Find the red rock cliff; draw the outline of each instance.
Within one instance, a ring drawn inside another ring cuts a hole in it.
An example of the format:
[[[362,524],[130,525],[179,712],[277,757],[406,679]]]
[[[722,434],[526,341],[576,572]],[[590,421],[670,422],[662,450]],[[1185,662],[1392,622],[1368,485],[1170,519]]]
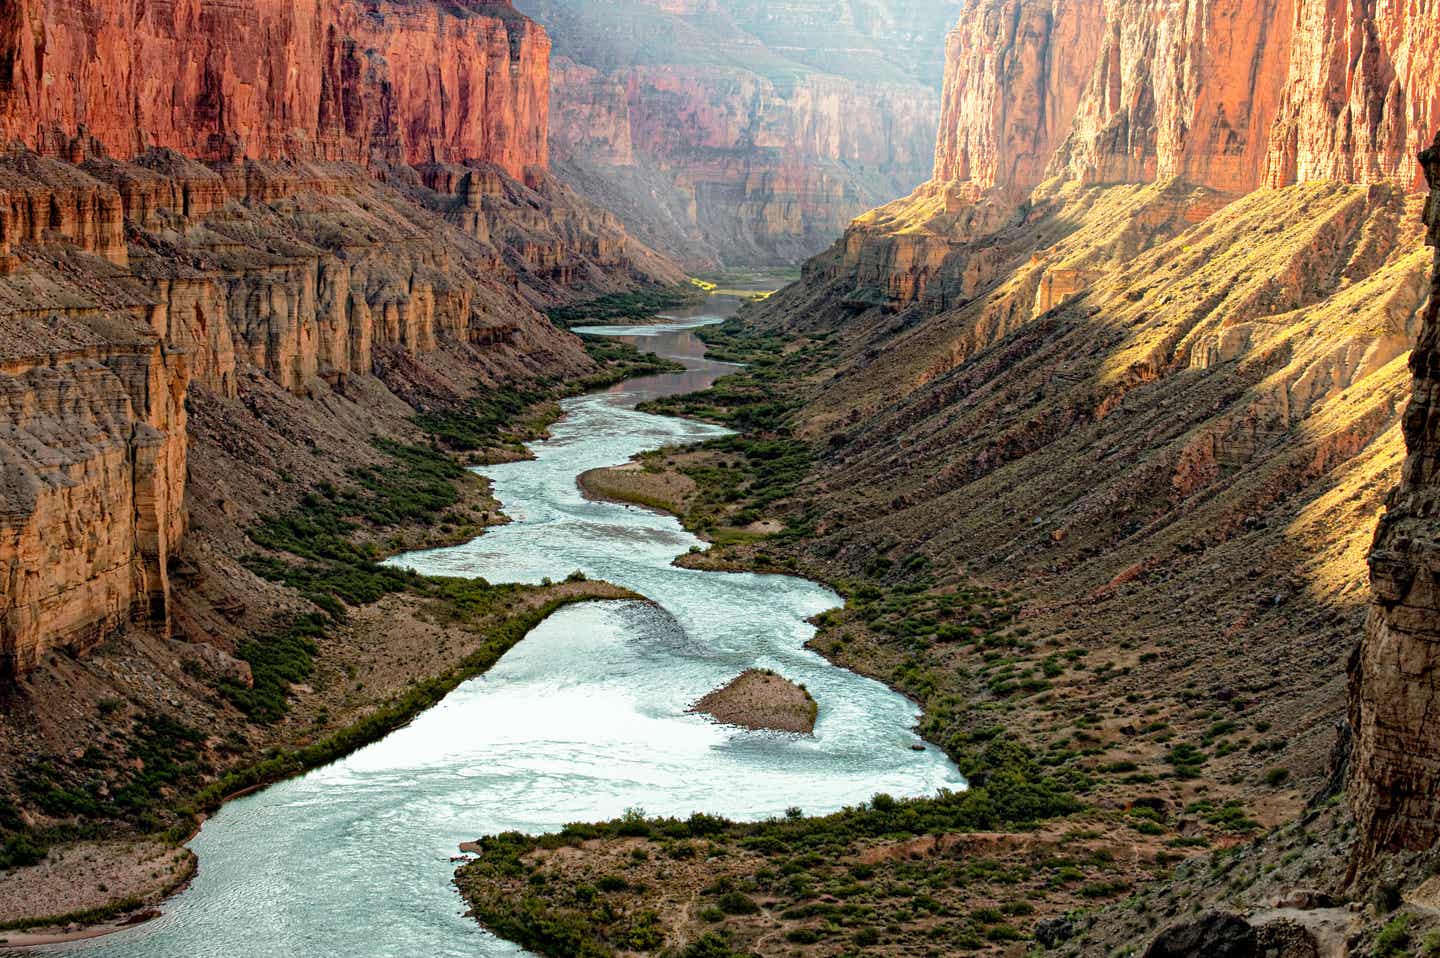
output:
[[[1440,5],[1433,0],[1396,4],[1357,0],[1213,0],[1190,4],[1137,0],[970,0],[951,39],[935,177],[939,182],[968,181],[984,190],[997,185],[1023,194],[1051,171],[1088,184],[1143,182],[1178,177],[1231,194],[1323,178],[1364,183],[1390,179],[1416,183],[1412,159],[1440,120],[1440,69],[1432,53],[1440,39]]]
[[[549,39],[540,27],[516,13],[506,0],[464,0],[445,4],[408,0],[248,0],[75,0],[8,0],[0,19],[0,137],[53,153],[81,126],[122,160],[162,146],[205,160],[294,158],[416,164],[480,159],[495,163],[517,178],[547,164]]]
[[[647,242],[701,264],[763,264],[795,260],[816,253],[862,211],[925,180],[932,164],[944,32],[955,9],[951,0],[837,0],[770,2],[659,2],[655,0],[524,0],[523,9],[544,24],[557,41],[552,140],[557,170],[578,187],[623,215],[629,227]]]

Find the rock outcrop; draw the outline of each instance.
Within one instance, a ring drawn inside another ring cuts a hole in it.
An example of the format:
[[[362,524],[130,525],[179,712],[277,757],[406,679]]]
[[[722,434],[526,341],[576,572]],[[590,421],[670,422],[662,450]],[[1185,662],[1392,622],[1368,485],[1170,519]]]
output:
[[[549,41],[542,28],[515,12],[507,0],[463,0],[457,3],[339,0],[264,0],[241,4],[219,0],[137,3],[132,0],[10,0],[0,18],[0,143],[15,139],[42,152],[63,153],[73,133],[83,128],[113,155],[125,160],[161,146],[203,160],[302,159],[398,165],[485,159],[519,179],[547,165],[548,71]]]
[[[956,5],[950,0],[802,3],[659,3],[654,0],[532,0],[522,6],[549,29],[556,42],[552,144],[558,172],[579,189],[620,213],[628,228],[647,243],[703,265],[751,265],[793,261],[821,250],[856,214],[925,180],[931,168],[942,35]]]
[[[166,631],[169,618],[168,563],[184,530],[186,444],[184,399],[188,383],[186,356],[143,328],[117,333],[118,317],[101,313],[76,317],[6,309],[0,383],[0,417],[5,435],[0,444],[0,571],[0,676],[31,668],[50,647],[86,648],[136,618]],[[31,292],[0,279],[5,300]]]
[[[1428,244],[1436,248],[1428,303],[1410,363],[1413,383],[1403,425],[1407,454],[1400,483],[1390,497],[1378,527],[1369,561],[1374,599],[1362,642],[1351,665],[1350,721],[1355,737],[1347,795],[1363,836],[1360,851],[1363,861],[1380,851],[1432,849],[1440,840],[1440,742],[1431,723],[1440,705],[1440,525],[1440,340],[1440,137],[1421,157],[1431,190],[1425,214]]]

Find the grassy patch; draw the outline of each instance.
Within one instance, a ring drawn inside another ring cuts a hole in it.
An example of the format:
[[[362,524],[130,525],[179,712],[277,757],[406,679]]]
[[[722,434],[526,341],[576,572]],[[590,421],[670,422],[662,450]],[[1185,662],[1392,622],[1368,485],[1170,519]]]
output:
[[[720,927],[706,934],[713,948],[730,949],[746,918],[766,908],[802,925],[792,931],[791,942],[818,941],[823,935],[875,941],[892,922],[948,907],[915,886],[958,887],[973,879],[972,865],[945,858],[845,868],[868,843],[982,829],[1022,827],[1079,809],[1077,800],[1012,739],[997,736],[984,751],[973,790],[907,801],[879,795],[868,803],[815,819],[798,814],[745,825],[698,812],[685,819],[649,819],[635,813],[607,823],[568,826],[559,834],[536,836],[508,833],[482,839],[480,857],[460,869],[456,881],[482,923],[500,935],[547,956],[608,955],[630,948],[635,925],[654,912],[649,906],[644,883],[585,882],[551,871],[530,853],[591,842],[641,838],[652,844],[658,860],[688,857],[701,847],[718,877],[700,891],[700,918]],[[747,862],[735,875],[727,862]]]
[[[660,311],[693,304],[702,300],[706,294],[705,288],[694,285],[672,287],[647,287],[623,293],[610,294],[582,303],[558,307],[550,310],[547,315],[555,325],[568,329],[573,326],[596,324],[619,324],[653,317]]]

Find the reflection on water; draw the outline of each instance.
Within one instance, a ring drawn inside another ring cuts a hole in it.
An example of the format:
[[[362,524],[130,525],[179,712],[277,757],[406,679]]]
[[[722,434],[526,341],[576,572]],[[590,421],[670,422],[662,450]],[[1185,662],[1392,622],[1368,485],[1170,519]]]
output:
[[[335,764],[226,805],[192,843],[202,863],[196,880],[154,923],[68,949],[108,958],[218,956],[496,956],[522,953],[468,921],[450,881],[458,842],[507,829],[553,830],[570,821],[610,818],[635,805],[655,814],[684,816],[699,809],[745,819],[773,815],[797,805],[816,813],[864,800],[877,791],[911,796],[964,785],[956,770],[937,751],[912,752],[915,706],[883,686],[832,666],[802,646],[813,632],[805,619],[838,604],[837,596],[812,582],[785,576],[705,572],[676,568],[672,558],[702,544],[669,517],[624,505],[584,500],[575,484],[577,474],[668,443],[693,442],[725,433],[720,427],[639,413],[633,407],[643,399],[702,387],[732,367],[702,359],[703,348],[690,329],[721,318],[712,306],[666,326],[606,331],[687,363],[688,372],[639,380],[564,402],[566,414],[529,462],[484,467],[513,522],[462,546],[403,556],[393,561],[427,572],[532,582],[577,570],[633,588],[653,601],[568,606],[537,628],[486,675],[465,684],[411,725]],[[821,707],[813,738],[734,730],[684,711],[699,696],[749,667],[769,667],[809,687]]]

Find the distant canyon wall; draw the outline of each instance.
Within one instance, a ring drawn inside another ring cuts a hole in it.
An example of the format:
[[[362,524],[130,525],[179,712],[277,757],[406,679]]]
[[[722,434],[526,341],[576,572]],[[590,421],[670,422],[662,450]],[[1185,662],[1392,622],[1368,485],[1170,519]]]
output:
[[[506,0],[465,0],[452,4],[347,0],[173,0],[167,3],[142,0],[9,0],[0,16],[0,141],[17,140],[43,152],[56,152],[81,127],[118,158],[131,158],[153,147],[168,147],[200,160],[299,159],[398,164],[487,160],[519,179],[547,165],[549,39],[540,27],[516,13]]]
[[[953,0],[892,0],[722,4],[703,0],[669,4],[648,0],[532,0],[522,5],[556,37],[551,143],[557,168],[568,181],[622,215],[628,227],[651,245],[674,252],[696,266],[775,264],[795,261],[823,249],[855,215],[927,179],[932,161],[944,32],[958,6]]]
[[[1440,43],[1440,6],[1432,0],[1390,5],[1372,0],[1210,0],[1184,5],[1148,0],[971,0],[952,36],[935,176],[938,182],[966,181],[981,189],[999,187],[1022,195],[1049,175],[1064,175],[1087,185],[1180,178],[1232,194],[1320,179],[1365,183],[1398,179],[1420,187],[1413,159],[1440,120],[1440,67],[1432,53]]]

